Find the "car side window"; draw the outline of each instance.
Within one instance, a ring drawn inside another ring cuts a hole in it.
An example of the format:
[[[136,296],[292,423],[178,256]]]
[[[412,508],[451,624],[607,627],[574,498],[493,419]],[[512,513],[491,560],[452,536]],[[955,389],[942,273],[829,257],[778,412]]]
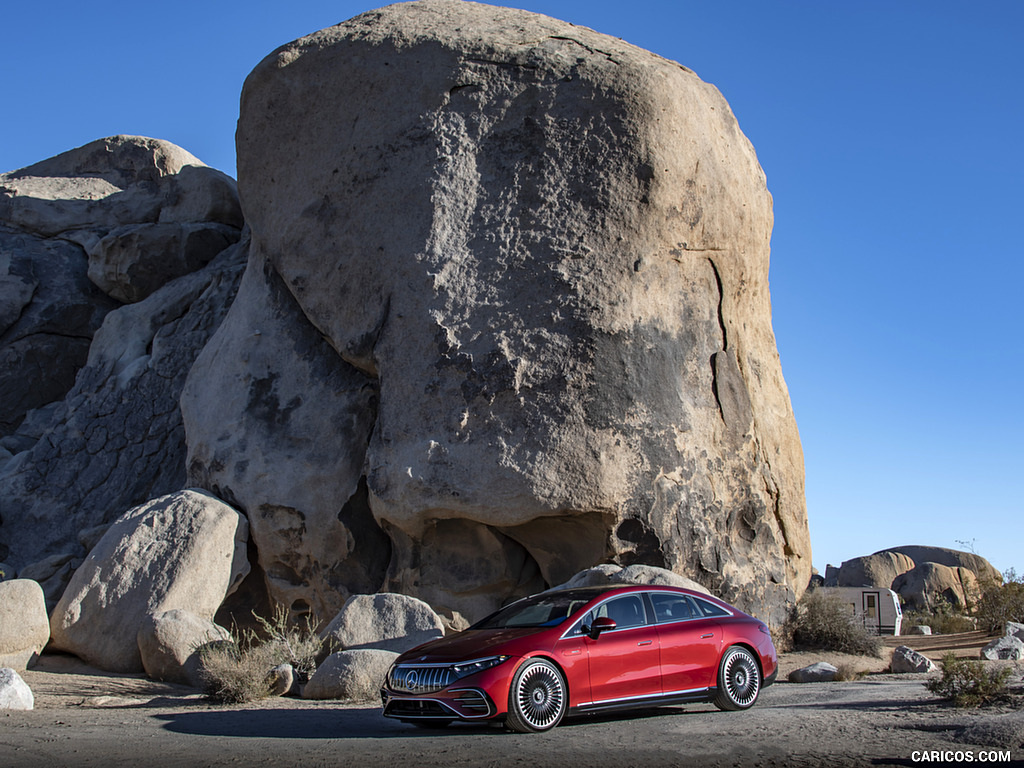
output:
[[[594,617],[601,617],[605,616],[615,621],[617,629],[641,626],[646,624],[646,612],[641,594],[628,594],[608,601],[597,608]]]
[[[694,602],[703,616],[708,617],[713,617],[726,616],[730,615],[727,611],[713,604],[708,601],[697,598],[693,598]]]
[[[678,621],[699,617],[689,597],[680,594],[662,593],[652,593],[650,597],[653,605],[656,619],[659,623]]]

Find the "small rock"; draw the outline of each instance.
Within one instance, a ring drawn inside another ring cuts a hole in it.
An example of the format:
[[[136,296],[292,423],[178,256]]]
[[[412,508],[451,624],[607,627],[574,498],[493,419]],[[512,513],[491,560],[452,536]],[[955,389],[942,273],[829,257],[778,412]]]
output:
[[[16,671],[10,668],[0,668],[0,709],[32,710],[34,706],[34,698],[30,689]]]
[[[829,682],[834,681],[837,671],[837,667],[827,662],[818,662],[806,667],[792,671],[788,676],[789,681],[795,683]]]
[[[891,665],[891,671],[898,674],[911,673],[925,673],[934,671],[937,667],[929,658],[907,646],[900,646],[893,650]]]
[[[932,635],[932,630],[930,626],[924,625],[916,625],[909,627],[906,634],[911,635]]]
[[[1024,642],[1013,635],[1006,635],[990,642],[981,650],[980,655],[982,659],[991,660],[1019,660],[1024,659]]]
[[[373,700],[379,696],[380,689],[389,668],[399,654],[383,650],[373,649],[358,649],[331,654],[318,668],[303,689],[302,696],[306,699],[341,699],[362,701]]]
[[[269,677],[271,682],[270,691],[272,696],[284,696],[291,692],[295,686],[296,678],[292,665],[288,663],[283,663],[271,670]]]

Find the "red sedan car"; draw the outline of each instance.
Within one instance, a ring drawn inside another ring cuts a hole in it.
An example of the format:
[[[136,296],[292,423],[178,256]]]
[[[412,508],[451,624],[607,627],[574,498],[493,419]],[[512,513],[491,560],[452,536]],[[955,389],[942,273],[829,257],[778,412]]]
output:
[[[455,720],[474,721],[501,719],[514,732],[540,732],[554,727],[567,715],[691,702],[711,702],[724,711],[752,707],[761,689],[775,681],[778,658],[766,624],[713,597],[681,588],[653,586],[608,586],[549,591],[512,603],[463,632],[425,644],[401,655],[390,669],[381,692],[384,716],[427,727],[443,726]]]

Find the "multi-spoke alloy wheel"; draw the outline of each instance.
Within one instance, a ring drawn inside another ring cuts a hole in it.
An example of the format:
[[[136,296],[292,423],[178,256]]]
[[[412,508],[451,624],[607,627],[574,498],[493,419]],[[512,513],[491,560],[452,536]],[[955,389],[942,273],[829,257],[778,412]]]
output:
[[[568,697],[565,681],[560,671],[551,663],[542,659],[532,659],[524,663],[517,672],[513,680],[509,695],[509,704],[506,724],[511,730],[522,733],[544,731],[554,727],[562,718],[566,710]]]
[[[723,710],[739,710],[749,708],[756,701],[761,685],[761,674],[757,662],[748,650],[739,646],[733,646],[726,651],[721,662],[718,677],[718,685],[714,702],[717,707]]]

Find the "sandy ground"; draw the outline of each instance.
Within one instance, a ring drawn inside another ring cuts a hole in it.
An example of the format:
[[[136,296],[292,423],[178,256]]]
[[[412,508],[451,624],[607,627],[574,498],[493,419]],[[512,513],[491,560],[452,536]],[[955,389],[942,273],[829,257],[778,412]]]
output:
[[[924,688],[925,675],[871,674],[855,682],[799,685],[781,682],[763,691],[755,708],[739,713],[721,713],[708,704],[671,707],[624,715],[577,719],[542,735],[512,735],[495,726],[456,725],[441,731],[422,730],[382,718],[376,705],[278,699],[247,706],[225,707],[210,704],[192,689],[152,682],[142,677],[100,673],[69,657],[48,656],[23,676],[35,693],[36,710],[0,713],[0,766],[42,768],[66,766],[304,766],[563,766],[655,768],[659,766],[904,766],[921,764],[919,752],[946,752],[950,758],[1024,767],[1024,710],[1024,692],[1009,703],[980,711],[959,711],[937,700]],[[883,669],[887,663],[877,659],[805,653],[782,656],[780,681],[789,670],[820,660]],[[978,725],[1004,723],[997,745]]]

